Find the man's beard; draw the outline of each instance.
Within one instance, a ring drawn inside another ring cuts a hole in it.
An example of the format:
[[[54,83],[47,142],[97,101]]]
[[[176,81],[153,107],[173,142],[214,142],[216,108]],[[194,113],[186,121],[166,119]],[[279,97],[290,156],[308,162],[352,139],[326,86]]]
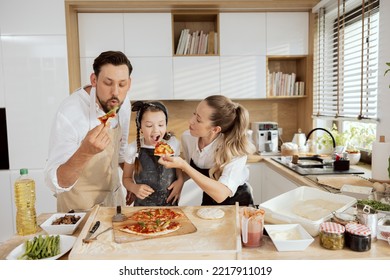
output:
[[[96,93],[96,97],[102,108],[105,113],[109,113],[108,112],[116,107],[118,107],[117,111],[118,113],[123,102],[120,102],[118,98],[115,97],[111,98],[105,102],[104,102],[99,98],[97,94]],[[119,105],[117,106],[110,106],[109,104],[111,100],[115,100],[117,101]]]

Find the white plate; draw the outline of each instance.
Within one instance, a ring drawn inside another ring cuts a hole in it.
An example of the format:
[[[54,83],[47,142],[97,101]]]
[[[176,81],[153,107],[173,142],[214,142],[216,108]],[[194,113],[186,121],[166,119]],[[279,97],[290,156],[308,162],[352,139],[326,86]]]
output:
[[[82,212],[78,213],[58,213],[54,214],[43,223],[39,226],[44,230],[50,235],[63,235],[67,234],[72,235],[81,223],[81,222],[84,218],[86,215],[86,213]],[[79,216],[80,218],[77,222],[76,224],[68,224],[52,225],[52,223],[56,220],[61,217],[63,217],[66,215],[75,216]]]
[[[56,255],[52,257],[41,259],[39,260],[54,260],[59,258],[69,251],[73,246],[77,238],[72,236],[62,235],[60,235],[60,254]],[[25,242],[24,242],[10,252],[10,254],[5,258],[8,260],[17,260],[19,256],[21,256],[25,251]]]

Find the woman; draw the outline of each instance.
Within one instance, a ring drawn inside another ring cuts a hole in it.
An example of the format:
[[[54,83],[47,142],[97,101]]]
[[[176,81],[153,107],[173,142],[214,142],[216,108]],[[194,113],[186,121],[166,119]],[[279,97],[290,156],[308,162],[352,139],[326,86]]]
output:
[[[251,188],[245,183],[249,175],[249,171],[246,166],[247,155],[255,152],[255,148],[251,142],[247,139],[246,132],[249,122],[249,116],[248,112],[244,107],[237,103],[232,102],[229,98],[221,95],[215,95],[208,97],[199,103],[189,123],[189,130],[183,133],[181,141],[183,151],[186,161],[179,157],[169,157],[167,156],[160,158],[159,163],[168,168],[177,168],[183,170],[203,191],[202,205],[231,205],[238,201],[240,205],[248,205],[253,204],[253,198]]]

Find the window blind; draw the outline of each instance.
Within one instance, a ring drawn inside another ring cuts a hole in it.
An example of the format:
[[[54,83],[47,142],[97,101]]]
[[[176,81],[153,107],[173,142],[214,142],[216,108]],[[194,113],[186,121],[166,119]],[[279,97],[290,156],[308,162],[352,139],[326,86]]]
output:
[[[313,114],[317,117],[330,117],[334,119],[377,120],[377,86],[378,64],[379,6],[379,0],[329,0],[316,13],[316,27],[314,49],[313,107]]]

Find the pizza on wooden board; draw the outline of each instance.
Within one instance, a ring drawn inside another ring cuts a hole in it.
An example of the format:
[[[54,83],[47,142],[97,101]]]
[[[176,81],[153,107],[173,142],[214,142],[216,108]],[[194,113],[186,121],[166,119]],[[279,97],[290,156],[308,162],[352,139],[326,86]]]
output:
[[[176,231],[181,228],[181,224],[179,222],[171,221],[170,220],[164,221],[157,220],[155,221],[140,221],[136,223],[131,225],[127,225],[119,229],[120,230],[124,232],[142,236],[148,236],[148,237],[164,235],[172,232]]]
[[[163,141],[158,141],[156,145],[154,151],[154,155],[159,156],[170,155],[174,155],[174,152],[171,146],[167,143]]]
[[[116,107],[114,108],[104,115],[100,117],[98,117],[98,118],[102,124],[106,125],[107,122],[109,118],[115,118],[117,110],[118,110],[118,107]]]
[[[119,229],[120,231],[137,235],[146,236],[150,237],[164,235],[176,231],[181,228],[182,225],[178,222],[173,220],[183,217],[183,213],[174,211],[174,210],[167,208],[154,208],[150,209],[143,209],[136,212],[128,218],[137,222],[133,224],[126,225]]]

